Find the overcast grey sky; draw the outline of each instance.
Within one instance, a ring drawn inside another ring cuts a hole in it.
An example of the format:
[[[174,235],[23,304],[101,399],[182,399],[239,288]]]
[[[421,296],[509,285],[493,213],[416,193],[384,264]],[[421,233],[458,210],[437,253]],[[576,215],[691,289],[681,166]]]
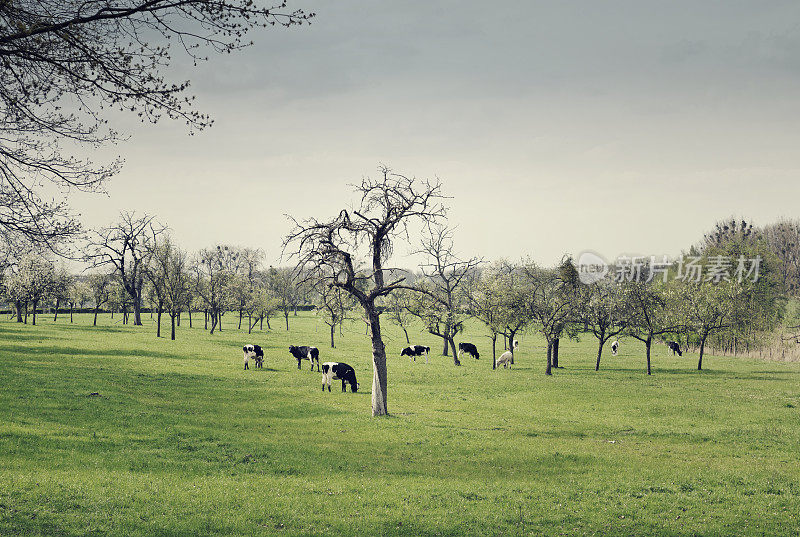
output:
[[[183,125],[166,123],[141,128],[125,120],[120,125],[132,134],[130,141],[96,155],[122,154],[127,164],[108,186],[109,197],[77,196],[73,204],[89,227],[109,224],[123,208],[151,213],[170,226],[177,241],[190,251],[222,242],[265,249],[268,262],[275,262],[289,225],[284,216],[332,216],[353,199],[347,184],[374,173],[381,162],[408,176],[440,178],[451,201],[451,224],[457,225],[456,244],[460,253],[494,259],[528,256],[545,265],[557,262],[563,253],[592,249],[612,258],[622,253],[677,254],[699,239],[717,219],[735,214],[763,224],[783,216],[800,217],[800,2],[686,2],[608,1],[534,2],[414,1],[396,2],[292,0],[291,6],[318,13],[311,26],[253,33],[256,45],[236,55],[215,57],[195,70],[181,57],[175,71],[192,79],[198,109],[212,114],[217,124],[196,136],[188,136]]]

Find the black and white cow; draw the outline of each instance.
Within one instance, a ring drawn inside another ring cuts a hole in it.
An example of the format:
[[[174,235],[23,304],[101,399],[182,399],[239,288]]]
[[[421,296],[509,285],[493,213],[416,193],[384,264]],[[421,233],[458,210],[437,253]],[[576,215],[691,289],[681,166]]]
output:
[[[458,346],[459,356],[464,353],[472,355],[475,359],[479,359],[479,353],[476,346],[472,343],[460,342]]]
[[[416,345],[404,348],[401,352],[401,356],[407,356],[415,362],[417,356],[422,356],[424,353],[426,356],[426,363],[428,363],[428,356],[430,351],[430,347],[419,345]]]
[[[667,341],[666,343],[669,349],[673,351],[673,356],[677,353],[678,356],[682,356],[682,352],[681,351],[680,346],[677,342],[671,341]]]
[[[350,383],[351,392],[356,393],[358,389],[358,383],[357,383],[354,369],[348,364],[336,362],[326,362],[322,364],[322,371],[323,377],[322,382],[322,391],[327,386],[329,393],[331,390],[331,380],[342,380],[342,392],[346,392],[346,384]]]
[[[262,368],[263,364],[264,354],[262,348],[258,345],[251,344],[243,345],[244,361],[244,368],[245,370],[249,369],[248,363],[250,359],[254,360],[256,368]]]
[[[317,371],[320,371],[319,358],[319,352],[318,348],[309,346],[290,346],[289,351],[297,360],[298,369],[301,369],[301,360],[309,360],[311,365],[311,370],[313,371],[315,360],[317,365]]]
[[[617,356],[619,348],[619,344],[620,345],[618,340],[616,340],[611,344],[611,348],[612,354],[613,356]]]

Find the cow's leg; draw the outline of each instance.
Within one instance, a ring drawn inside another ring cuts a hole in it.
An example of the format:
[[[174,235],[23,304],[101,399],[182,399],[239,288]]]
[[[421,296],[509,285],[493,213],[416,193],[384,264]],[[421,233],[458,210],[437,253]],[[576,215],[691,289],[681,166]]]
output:
[[[299,358],[297,358],[297,363],[298,369],[301,369],[301,359]]]
[[[343,393],[346,392],[346,383],[345,379],[342,379],[342,391]]]

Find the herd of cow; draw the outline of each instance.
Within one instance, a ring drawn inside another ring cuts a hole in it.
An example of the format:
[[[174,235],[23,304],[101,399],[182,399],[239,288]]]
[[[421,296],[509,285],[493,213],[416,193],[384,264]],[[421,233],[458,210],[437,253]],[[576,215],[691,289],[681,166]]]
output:
[[[342,392],[346,392],[346,385],[349,384],[353,393],[357,392],[358,388],[354,369],[350,365],[339,362],[325,362],[320,365],[319,360],[319,349],[312,346],[292,346],[288,347],[290,353],[297,361],[297,368],[301,369],[302,360],[309,360],[313,372],[315,362],[317,367],[317,371],[323,373],[322,386],[323,392],[327,386],[329,393],[331,389],[331,380],[342,380]],[[243,346],[244,358],[244,370],[249,369],[249,361],[253,361],[256,368],[263,368],[264,352],[260,345],[248,344]],[[400,356],[408,356],[411,360],[416,361],[416,357],[420,357],[424,354],[428,363],[430,347],[421,345],[414,345],[402,349]],[[454,357],[456,365],[460,365],[459,358],[466,353],[476,359],[481,357],[475,344],[464,342],[458,344],[458,355]],[[496,362],[497,368],[501,365],[506,368],[514,364],[514,353],[510,350],[500,355]],[[668,348],[682,357],[680,345],[673,341],[666,341]],[[617,356],[621,344],[616,339],[611,345],[612,355]],[[514,350],[518,349],[520,343],[514,339],[513,346]]]

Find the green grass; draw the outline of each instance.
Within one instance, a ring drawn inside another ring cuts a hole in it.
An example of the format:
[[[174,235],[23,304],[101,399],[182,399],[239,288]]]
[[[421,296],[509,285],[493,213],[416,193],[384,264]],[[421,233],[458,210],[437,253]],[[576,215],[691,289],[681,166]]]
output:
[[[479,344],[483,357],[455,368],[436,338],[419,332],[413,341],[433,347],[430,365],[398,357],[405,342],[393,326],[385,325],[389,357],[389,418],[370,418],[371,361],[363,323],[348,326],[334,349],[327,348],[327,328],[310,313],[291,319],[293,329],[247,333],[234,330],[233,314],[227,315],[225,331],[213,335],[182,325],[176,342],[155,338],[153,326],[121,326],[104,315],[101,326],[91,328],[91,315],[77,316],[74,324],[40,315],[37,327],[0,320],[0,535],[478,535],[800,535],[800,365],[708,356],[703,373],[695,371],[696,358],[672,358],[663,345],[654,349],[654,376],[645,376],[642,345],[626,339],[620,357],[605,356],[600,373],[593,371],[594,339],[562,343],[562,368],[545,378],[542,342],[530,334],[522,339],[515,369],[491,372],[490,347],[477,324],[463,338]],[[321,392],[321,374],[298,370],[287,348],[290,343],[318,345],[322,360],[343,361],[355,366],[362,392]],[[267,355],[264,370],[242,370],[241,345],[247,342],[262,344]]]

